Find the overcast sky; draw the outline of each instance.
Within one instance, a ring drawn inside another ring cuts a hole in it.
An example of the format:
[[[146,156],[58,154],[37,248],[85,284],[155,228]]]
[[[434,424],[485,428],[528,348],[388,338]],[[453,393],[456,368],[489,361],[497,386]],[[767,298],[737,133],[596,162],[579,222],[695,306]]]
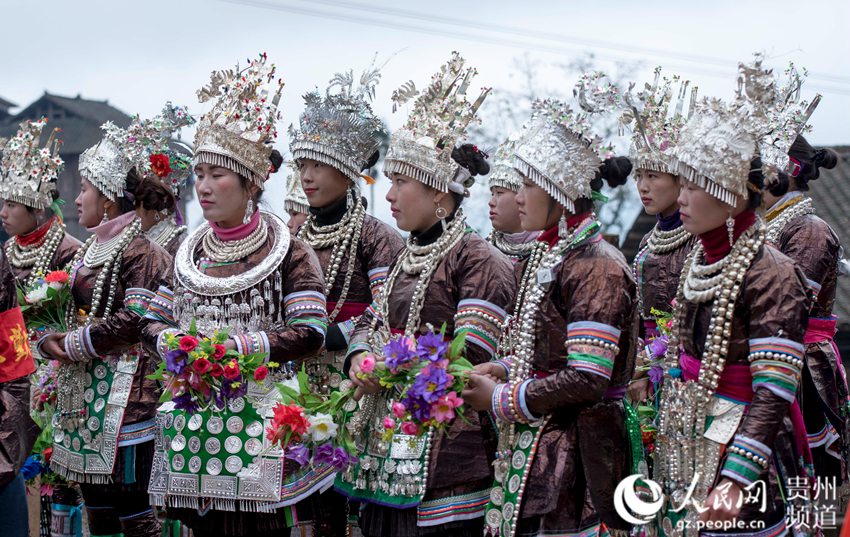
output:
[[[738,61],[750,59],[752,51],[765,51],[770,65],[782,70],[791,59],[811,72],[805,95],[821,92],[824,100],[813,116],[811,140],[818,144],[850,144],[850,42],[846,21],[850,21],[850,1],[777,1],[765,2],[718,0],[707,2],[608,0],[604,2],[526,1],[491,0],[486,2],[431,0],[427,2],[308,0],[171,0],[121,1],[3,0],[0,9],[4,23],[0,36],[0,96],[25,107],[43,92],[107,100],[123,111],[148,116],[158,113],[165,101],[188,106],[191,113],[203,113],[194,92],[208,82],[210,70],[228,68],[265,50],[285,81],[281,131],[301,113],[301,95],[318,85],[322,90],[334,72],[367,67],[375,51],[383,59],[397,53],[385,67],[374,107],[394,129],[405,119],[391,113],[390,92],[411,78],[421,87],[452,50],[458,50],[480,71],[479,84],[507,90],[520,90],[521,80],[512,70],[512,59],[525,54],[543,66],[539,76],[544,89],[563,91],[573,85],[554,66],[591,50],[605,67],[617,61],[642,62],[637,80],[647,81],[655,64],[696,82],[702,95],[731,96]],[[273,179],[266,198],[276,212],[282,210],[283,176]],[[278,149],[287,150],[283,136]],[[379,207],[378,216],[389,216]]]

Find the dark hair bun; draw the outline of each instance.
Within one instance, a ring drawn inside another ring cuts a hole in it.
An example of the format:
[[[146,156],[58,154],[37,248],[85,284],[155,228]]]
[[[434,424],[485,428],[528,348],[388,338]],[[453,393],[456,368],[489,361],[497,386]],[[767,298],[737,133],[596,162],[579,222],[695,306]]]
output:
[[[159,211],[166,210],[171,213],[175,208],[176,202],[174,197],[169,189],[156,179],[150,178],[144,178],[135,191],[135,206],[140,207],[146,210],[154,210]]]
[[[452,149],[452,159],[470,172],[472,176],[482,175],[486,175],[490,172],[490,167],[486,159],[489,156],[472,144],[463,144]]]
[[[269,173],[275,173],[280,170],[280,169],[283,164],[284,160],[281,154],[277,149],[273,149],[270,155],[269,159],[272,166]]]
[[[628,157],[620,156],[607,158],[599,168],[594,179],[591,183],[592,188],[597,191],[601,189],[601,181],[603,180],[607,183],[609,187],[614,188],[625,184],[633,168],[632,164]]]
[[[829,148],[820,149],[816,150],[815,149],[813,163],[817,168],[832,169],[837,165],[839,158],[838,153]]]
[[[367,160],[363,167],[361,171],[367,170],[373,167],[378,162],[380,155],[379,151],[377,149]]]

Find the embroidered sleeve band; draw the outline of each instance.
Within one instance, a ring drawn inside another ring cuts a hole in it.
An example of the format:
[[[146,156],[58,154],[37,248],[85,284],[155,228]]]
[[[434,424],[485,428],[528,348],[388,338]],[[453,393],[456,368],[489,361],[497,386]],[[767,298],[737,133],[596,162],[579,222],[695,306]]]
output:
[[[762,443],[738,433],[727,447],[728,455],[721,472],[722,475],[746,486],[754,483],[768,466],[771,455],[771,449]]]
[[[619,352],[618,344],[621,331],[609,325],[590,321],[572,322],[568,326],[568,337],[566,341],[567,355],[567,365],[575,369],[603,377],[610,380],[613,372],[614,361]]]
[[[800,379],[803,363],[802,357],[804,348],[802,344],[786,339],[776,337],[749,339],[750,353],[748,357],[753,381],[753,390],[763,387],[769,390],[776,395],[789,402],[793,402]]]
[[[148,311],[151,300],[155,297],[155,293],[149,290],[140,288],[128,288],[125,294],[124,301],[125,308],[143,318]]]
[[[466,340],[486,350],[491,356],[495,354],[501,327],[507,314],[503,309],[487,301],[479,299],[463,299],[458,304],[458,308],[455,318],[455,334],[466,331]]]
[[[146,318],[167,323],[167,324],[176,325],[173,315],[173,293],[168,287],[160,286],[156,293],[151,299],[147,311],[144,316]]]
[[[388,267],[377,267],[368,271],[369,284],[373,300],[377,300],[379,295],[388,275]]]
[[[289,294],[284,299],[284,309],[287,326],[306,325],[325,336],[327,327],[326,298],[322,293],[313,291],[303,291]]]

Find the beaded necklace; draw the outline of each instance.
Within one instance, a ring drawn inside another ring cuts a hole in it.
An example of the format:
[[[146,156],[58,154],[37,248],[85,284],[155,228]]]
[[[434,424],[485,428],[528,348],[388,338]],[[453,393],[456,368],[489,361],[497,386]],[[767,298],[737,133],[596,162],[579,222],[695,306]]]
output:
[[[812,201],[810,198],[797,197],[787,202],[781,206],[769,212],[766,216],[768,227],[766,237],[766,241],[770,242],[775,244],[787,224],[799,216],[811,214],[815,213]]]
[[[15,240],[11,240],[6,247],[6,254],[12,266],[19,269],[33,268],[30,273],[24,285],[28,287],[34,284],[39,274],[43,275],[47,273],[50,264],[59,246],[65,235],[65,225],[56,217],[44,238],[39,244],[30,246],[21,246]]]
[[[354,196],[355,200],[354,205],[348,210],[340,222],[325,226],[318,225],[315,215],[311,214],[297,236],[316,250],[332,247],[330,262],[325,272],[325,296],[329,297],[337,278],[344,256],[348,254],[348,262],[341,291],[333,311],[328,316],[329,323],[333,323],[343,306],[347,297],[354,272],[357,250],[359,243],[366,211],[362,201],[358,196]]]
[[[174,238],[187,229],[186,226],[177,226],[173,218],[168,218],[156,224],[147,231],[146,236],[153,242],[164,248],[168,246]]]
[[[647,319],[653,318],[645,312],[643,293],[643,267],[649,253],[656,255],[664,255],[673,251],[679,248],[685,244],[691,239],[692,235],[681,225],[673,230],[665,231],[657,225],[652,229],[645,245],[639,251],[635,257],[632,267],[633,272],[637,285],[637,293],[638,311],[642,318]]]

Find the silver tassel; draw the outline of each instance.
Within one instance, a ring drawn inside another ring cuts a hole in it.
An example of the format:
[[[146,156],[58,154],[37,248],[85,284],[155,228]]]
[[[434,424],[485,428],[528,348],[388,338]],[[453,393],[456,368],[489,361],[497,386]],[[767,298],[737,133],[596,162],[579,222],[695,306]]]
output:
[[[734,233],[735,221],[730,212],[726,220],[726,225],[728,234],[728,238],[730,247],[734,245]]]
[[[568,229],[566,216],[562,213],[559,221],[558,234],[559,238],[566,238],[568,235]]]

